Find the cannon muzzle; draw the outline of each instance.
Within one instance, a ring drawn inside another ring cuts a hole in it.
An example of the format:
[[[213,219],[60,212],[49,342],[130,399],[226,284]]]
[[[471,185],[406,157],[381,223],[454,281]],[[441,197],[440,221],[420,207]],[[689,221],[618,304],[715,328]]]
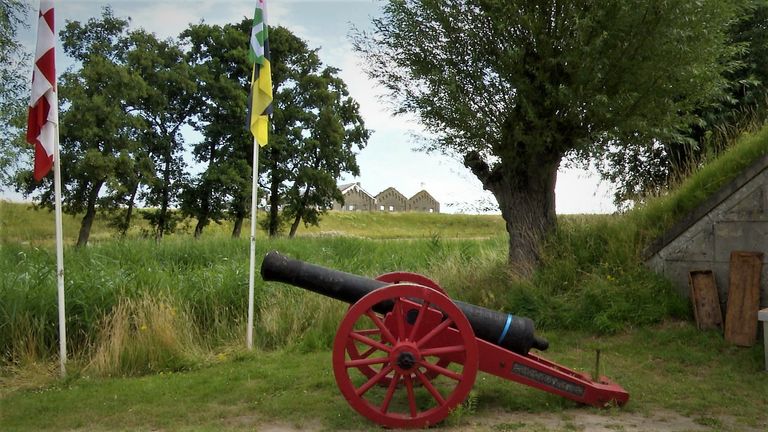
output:
[[[261,268],[262,278],[266,281],[276,281],[289,284],[351,304],[355,303],[373,290],[389,285],[385,282],[327,268],[287,257],[275,251],[271,251],[264,258]],[[525,356],[532,347],[541,351],[547,350],[548,342],[534,335],[534,325],[531,319],[491,310],[464,302],[452,300],[464,314],[472,327],[476,337]],[[375,309],[382,314],[392,310],[392,304],[380,303]]]

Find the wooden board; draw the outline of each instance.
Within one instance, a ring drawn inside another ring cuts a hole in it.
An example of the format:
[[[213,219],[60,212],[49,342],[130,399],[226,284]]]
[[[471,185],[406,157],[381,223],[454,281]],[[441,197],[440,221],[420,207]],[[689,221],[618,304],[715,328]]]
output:
[[[759,252],[749,252],[733,251],[730,258],[730,272],[725,329],[725,340],[740,346],[752,346],[756,343],[757,333],[758,315],[760,296],[760,282],[763,254]]]
[[[689,271],[689,282],[691,293],[691,297],[697,326],[700,330],[715,329],[719,329],[723,326],[722,315],[714,273],[710,270]]]

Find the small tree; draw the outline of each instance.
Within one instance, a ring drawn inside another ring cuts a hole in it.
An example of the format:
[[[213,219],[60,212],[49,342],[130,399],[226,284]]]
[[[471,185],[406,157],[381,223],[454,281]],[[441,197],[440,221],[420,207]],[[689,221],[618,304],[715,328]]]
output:
[[[286,195],[284,212],[286,218],[292,220],[289,236],[293,238],[301,221],[308,225],[318,225],[320,216],[332,206],[334,201],[342,201],[343,197],[337,186],[337,181],[344,171],[359,176],[359,168],[356,161],[356,151],[364,147],[370,135],[359,113],[359,106],[349,95],[345,84],[337,75],[338,69],[328,67],[313,82],[314,87],[309,91],[308,108],[320,107],[310,111],[310,118],[307,122],[311,126],[305,139],[301,141],[302,148],[297,150],[295,159],[296,177]]]
[[[120,174],[124,169],[125,162],[132,159],[136,146],[137,130],[141,130],[142,122],[129,112],[128,101],[142,92],[142,82],[122,65],[123,43],[127,34],[127,21],[113,16],[111,9],[105,8],[100,19],[93,18],[84,24],[76,21],[67,23],[61,34],[64,52],[79,62],[79,67],[68,71],[60,76],[58,89],[61,102],[60,121],[60,149],[63,210],[70,214],[83,213],[76,246],[84,246],[88,242],[92,225],[98,209],[116,206],[124,196],[126,176]],[[40,183],[34,182],[28,170],[21,170],[19,187],[28,195],[37,190],[42,191],[39,196],[40,204],[53,208],[53,190],[50,176]]]
[[[187,57],[197,72],[200,103],[195,127],[205,137],[200,143],[194,146],[193,153],[197,161],[205,165],[205,170],[189,183],[182,196],[181,207],[184,212],[198,220],[195,230],[195,236],[199,236],[207,224],[227,218],[234,220],[233,236],[238,237],[249,210],[251,187],[253,141],[245,127],[246,109],[250,70],[247,58],[248,37],[252,21],[245,19],[239,23],[222,26],[203,24],[192,25],[181,34],[182,41],[189,47]]]
[[[155,174],[148,182],[148,188],[142,196],[146,204],[156,208],[144,215],[155,229],[155,237],[158,241],[167,233],[172,231],[181,216],[172,210],[185,183],[185,165],[182,155],[184,143],[181,128],[189,123],[193,115],[198,109],[197,81],[193,69],[187,62],[178,42],[170,39],[161,41],[153,34],[138,30],[129,34],[125,65],[141,79],[146,93],[132,101],[132,108],[148,125],[140,138],[155,167]]]
[[[291,235],[295,234],[299,222],[316,223],[320,215],[338,195],[335,183],[344,171],[358,174],[355,151],[364,148],[370,132],[365,129],[357,104],[348,94],[346,87],[335,68],[323,68],[316,50],[310,50],[305,42],[283,27],[270,29],[274,93],[272,123],[273,128],[269,143],[263,150],[263,179],[266,184],[269,213],[267,224],[270,236],[278,234],[282,220],[291,220]],[[286,211],[281,215],[281,206]]]

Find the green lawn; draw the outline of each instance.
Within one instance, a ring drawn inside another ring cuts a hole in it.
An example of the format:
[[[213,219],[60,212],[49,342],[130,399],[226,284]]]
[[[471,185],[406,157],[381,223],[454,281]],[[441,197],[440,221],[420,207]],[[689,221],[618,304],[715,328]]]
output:
[[[71,378],[63,381],[52,378],[45,384],[24,384],[19,377],[3,377],[0,401],[0,423],[3,431],[28,430],[259,430],[259,426],[281,424],[298,429],[378,429],[351,410],[337,390],[330,363],[330,353],[326,351],[304,353],[297,350],[245,353],[236,350],[220,354],[193,370],[132,378],[93,378],[73,372]],[[602,372],[624,386],[632,395],[629,404],[620,410],[600,410],[584,407],[578,409],[602,416],[616,416],[619,411],[651,416],[658,411],[673,411],[689,418],[707,430],[765,430],[768,426],[768,373],[763,372],[762,348],[743,349],[726,345],[718,333],[698,331],[688,323],[669,323],[660,326],[597,338],[586,334],[570,332],[548,332],[551,346],[545,357],[580,371],[592,371],[596,347],[602,351]],[[558,413],[578,407],[574,403],[546,393],[480,373],[470,398],[470,403],[448,418],[446,425],[462,428],[497,412],[520,413],[520,430],[529,430],[525,424],[525,413]],[[501,424],[491,427],[496,430],[512,430]]]

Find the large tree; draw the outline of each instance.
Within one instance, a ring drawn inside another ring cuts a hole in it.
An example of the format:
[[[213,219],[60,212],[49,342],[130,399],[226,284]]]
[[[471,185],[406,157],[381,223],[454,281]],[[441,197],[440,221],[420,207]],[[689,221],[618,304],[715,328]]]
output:
[[[555,226],[555,186],[558,168],[566,155],[585,160],[600,156],[607,147],[632,142],[648,142],[648,138],[672,136],[695,120],[693,110],[721,94],[729,58],[737,48],[725,45],[727,26],[739,12],[739,0],[604,0],[471,0],[460,2],[441,0],[390,0],[384,7],[383,16],[374,20],[372,32],[357,32],[354,45],[366,60],[368,74],[386,88],[397,113],[414,113],[435,137],[427,148],[463,157],[464,163],[497,199],[509,236],[509,259],[522,274],[529,273],[537,262],[541,238]]]
[[[93,18],[84,23],[76,21],[68,22],[60,34],[64,52],[78,63],[60,76],[58,88],[60,103],[59,125],[63,211],[72,214],[83,214],[77,242],[78,246],[86,246],[97,211],[101,208],[114,208],[124,199],[125,181],[129,180],[123,173],[128,165],[134,161],[137,142],[137,130],[141,130],[143,123],[129,111],[129,101],[142,91],[142,82],[121,63],[128,26],[128,21],[113,16],[111,9],[106,8],[100,18]],[[53,208],[53,188],[50,176],[39,183],[33,181],[29,170],[21,169],[18,178],[18,188],[28,195],[40,190],[39,203],[49,208]]]
[[[203,140],[194,146],[193,153],[196,160],[206,169],[190,181],[182,194],[181,207],[186,214],[197,219],[194,233],[197,238],[209,223],[228,218],[234,221],[232,236],[238,237],[249,210],[251,187],[253,140],[245,127],[246,105],[251,67],[247,60],[248,39],[253,20],[245,19],[239,23],[220,26],[201,23],[193,25],[182,33],[181,40],[188,46],[187,57],[197,71],[198,91],[201,101],[197,115],[199,120],[194,127],[203,134]]]
[[[190,123],[199,103],[195,71],[187,62],[179,43],[173,39],[159,40],[154,34],[141,30],[130,32],[127,43],[128,48],[125,58],[125,66],[134,72],[143,82],[144,93],[134,100],[131,107],[148,125],[141,138],[155,168],[154,175],[147,184],[147,189],[142,197],[145,203],[155,208],[144,214],[154,229],[155,239],[160,240],[167,233],[172,231],[181,216],[173,211],[185,181],[185,163],[183,159],[184,140],[181,129]]]

